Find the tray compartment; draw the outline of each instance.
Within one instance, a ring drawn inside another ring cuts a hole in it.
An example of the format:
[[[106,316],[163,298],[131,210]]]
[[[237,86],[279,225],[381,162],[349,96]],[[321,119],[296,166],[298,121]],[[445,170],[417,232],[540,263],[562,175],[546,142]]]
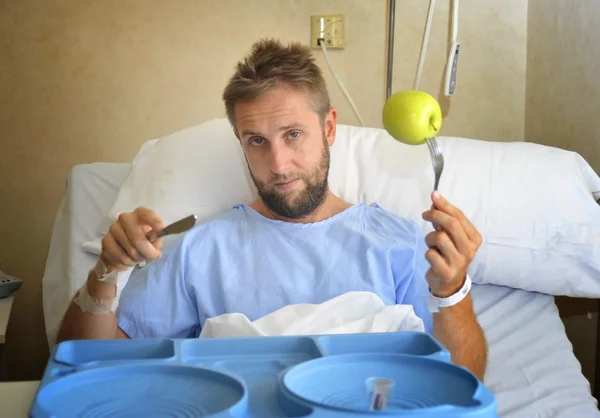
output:
[[[449,353],[434,339],[427,334],[422,333],[404,332],[398,332],[394,333],[366,334],[354,334],[332,335],[317,337],[317,341],[324,355],[331,356],[349,354],[383,353],[392,354],[401,354],[437,358],[441,360],[450,361]]]
[[[69,341],[61,343],[57,348],[54,357],[54,361],[60,363],[69,365],[78,366],[98,362],[112,362],[142,360],[167,360],[175,358],[175,346],[173,340],[143,340],[101,340],[79,341]]]
[[[275,362],[286,367],[322,356],[312,337],[296,336],[285,336],[283,337],[243,338],[209,339],[197,339],[183,341],[181,345],[181,355],[184,362],[189,362],[206,364],[226,362],[245,363],[255,363],[269,361]]]

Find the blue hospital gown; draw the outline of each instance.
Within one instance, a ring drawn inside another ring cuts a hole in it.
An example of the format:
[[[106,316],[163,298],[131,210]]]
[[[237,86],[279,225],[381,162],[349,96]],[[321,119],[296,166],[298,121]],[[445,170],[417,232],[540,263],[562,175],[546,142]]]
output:
[[[242,313],[252,321],[290,304],[307,303],[317,304],[350,291],[369,291],[378,295],[386,305],[397,304],[413,304],[416,315],[423,320],[426,332],[432,331],[432,316],[428,308],[428,286],[424,276],[429,267],[424,255],[427,249],[421,231],[414,222],[396,216],[375,205],[357,204],[326,220],[306,224],[285,222],[266,218],[248,206],[241,204],[196,226],[163,252],[162,257],[132,274],[121,296],[118,318],[118,326],[131,338],[178,338],[197,337],[208,318],[227,313]]]

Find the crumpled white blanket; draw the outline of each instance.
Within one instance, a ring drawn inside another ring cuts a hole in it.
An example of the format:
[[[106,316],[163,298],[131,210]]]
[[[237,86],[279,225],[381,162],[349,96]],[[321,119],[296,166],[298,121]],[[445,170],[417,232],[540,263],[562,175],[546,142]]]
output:
[[[254,321],[250,321],[245,315],[238,313],[225,314],[208,319],[205,323],[199,338],[230,337],[270,336],[283,335],[312,335],[391,332],[403,331],[424,332],[423,322],[414,312],[412,305],[394,305],[386,306],[378,296],[372,292],[352,291],[318,304],[301,304],[289,305],[271,313]]]

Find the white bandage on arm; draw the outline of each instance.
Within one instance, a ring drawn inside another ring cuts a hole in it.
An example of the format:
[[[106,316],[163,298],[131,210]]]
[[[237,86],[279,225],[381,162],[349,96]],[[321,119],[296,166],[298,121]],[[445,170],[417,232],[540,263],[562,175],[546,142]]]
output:
[[[110,299],[98,299],[91,296],[88,291],[86,282],[78,291],[76,296],[74,299],[74,303],[80,307],[82,311],[94,314],[106,314],[115,313],[118,307],[119,300],[117,297]]]
[[[88,293],[87,280],[79,290],[73,301],[77,305],[81,308],[83,312],[88,312],[94,314],[111,314],[117,311],[121,294],[133,270],[133,266],[124,271],[112,273],[104,277],[95,279],[101,282],[111,283],[116,285],[116,294],[114,298],[108,299],[102,299],[94,298]],[[94,270],[94,274],[98,277],[98,266],[101,262],[101,260]]]

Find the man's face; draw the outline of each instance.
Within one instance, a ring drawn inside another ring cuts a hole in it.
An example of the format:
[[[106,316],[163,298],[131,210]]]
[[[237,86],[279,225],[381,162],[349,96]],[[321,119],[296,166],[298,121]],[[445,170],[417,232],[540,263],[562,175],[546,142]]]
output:
[[[280,88],[255,100],[237,104],[235,108],[236,134],[240,140],[253,180],[264,203],[271,212],[287,219],[300,219],[310,214],[322,204],[328,191],[329,149],[335,139],[335,110],[330,110],[323,125],[312,108],[308,95],[302,91]]]

